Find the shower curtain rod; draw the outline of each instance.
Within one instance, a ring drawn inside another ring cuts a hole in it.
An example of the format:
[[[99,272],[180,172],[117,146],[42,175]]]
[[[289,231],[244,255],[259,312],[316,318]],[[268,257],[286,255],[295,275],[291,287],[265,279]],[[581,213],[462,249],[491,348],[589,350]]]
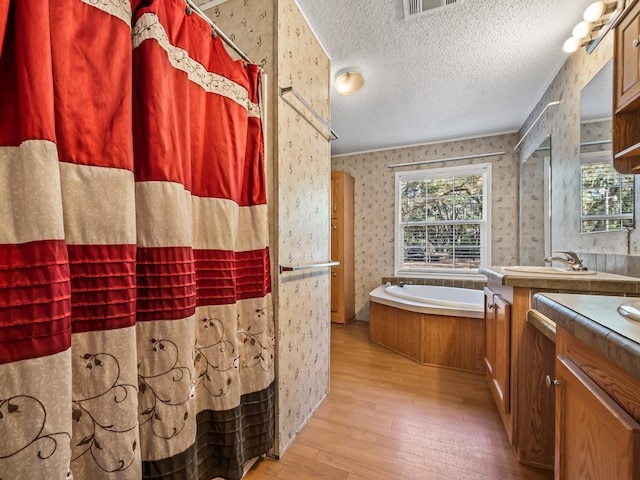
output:
[[[247,63],[254,64],[254,62],[214,23],[198,6],[194,4],[192,0],[185,0],[185,2],[189,8],[190,8],[206,21],[228,46],[232,49]]]

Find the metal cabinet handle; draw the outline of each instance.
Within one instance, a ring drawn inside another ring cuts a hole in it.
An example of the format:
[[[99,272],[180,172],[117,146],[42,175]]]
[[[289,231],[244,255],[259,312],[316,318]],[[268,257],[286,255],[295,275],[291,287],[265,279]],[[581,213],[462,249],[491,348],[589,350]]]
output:
[[[640,38],[636,38],[632,43],[632,47],[634,48],[638,48],[640,45]]]
[[[547,387],[547,388],[551,388],[551,386],[559,386],[559,382],[557,379],[553,379],[549,376],[551,375],[546,375],[545,378],[545,383]]]
[[[495,293],[492,293],[490,302],[491,301],[494,303],[487,303],[487,310],[492,310],[495,308],[497,308],[496,301],[496,297],[499,295]],[[489,301],[488,298],[487,301]]]
[[[332,226],[333,230],[337,230],[337,226],[335,225]]]

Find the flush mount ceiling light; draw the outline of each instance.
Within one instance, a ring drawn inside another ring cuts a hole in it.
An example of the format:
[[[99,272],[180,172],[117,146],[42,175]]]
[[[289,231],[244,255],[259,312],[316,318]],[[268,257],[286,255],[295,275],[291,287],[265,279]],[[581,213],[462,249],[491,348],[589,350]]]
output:
[[[572,53],[578,50],[579,46],[588,45],[587,50],[590,54],[599,41],[607,32],[614,17],[618,16],[624,7],[624,0],[617,0],[608,2],[600,1],[595,2],[588,6],[583,15],[583,21],[580,22],[573,28],[572,35],[563,45],[563,50],[568,53]]]
[[[363,86],[365,82],[362,74],[352,67],[348,67],[337,72],[335,77],[334,86],[336,90],[339,94],[348,96],[356,94]]]

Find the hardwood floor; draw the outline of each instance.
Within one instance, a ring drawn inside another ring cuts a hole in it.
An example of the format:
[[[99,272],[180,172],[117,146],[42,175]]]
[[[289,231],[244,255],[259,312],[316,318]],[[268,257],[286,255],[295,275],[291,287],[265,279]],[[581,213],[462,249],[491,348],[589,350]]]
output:
[[[355,322],[346,327],[332,326],[330,394],[281,460],[264,458],[245,476],[245,480],[395,480],[414,479],[427,480],[450,479],[473,480],[540,480],[553,478],[552,472],[526,467],[519,464],[508,442],[484,375],[419,365],[408,359],[368,341],[368,322]]]

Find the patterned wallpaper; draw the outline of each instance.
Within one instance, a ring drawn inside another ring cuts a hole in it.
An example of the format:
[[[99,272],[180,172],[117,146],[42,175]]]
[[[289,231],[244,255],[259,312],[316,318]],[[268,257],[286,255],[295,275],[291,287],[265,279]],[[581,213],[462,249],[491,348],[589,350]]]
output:
[[[600,141],[611,141],[612,137],[612,120],[604,120],[602,121],[597,121],[582,123],[580,129],[580,141],[581,143]],[[600,151],[611,151],[611,143],[606,144],[581,146],[581,152],[584,153]]]
[[[610,32],[590,56],[583,48],[570,56],[522,127],[520,133],[525,132],[548,102],[560,100],[561,104],[551,107],[541,118],[524,141],[520,153],[521,161],[529,157],[541,141],[550,135],[552,146],[552,204],[551,221],[552,249],[561,250],[573,250],[590,259],[591,263],[586,265],[591,268],[616,273],[624,271],[633,274],[621,265],[619,257],[607,267],[605,259],[597,259],[597,255],[627,255],[627,234],[623,232],[614,232],[581,234],[579,222],[580,204],[580,147],[581,137],[594,139],[603,138],[607,123],[593,124],[586,128],[580,128],[580,91],[612,57],[613,38]],[[636,230],[630,234],[631,253],[640,253],[634,250],[632,246],[640,244],[640,232]],[[542,182],[542,177],[537,177],[537,182]]]
[[[278,311],[280,344],[279,357],[279,380],[280,404],[278,441],[281,451],[285,450],[328,392],[329,368],[330,307],[329,302],[330,278],[328,269],[301,275],[283,274],[281,278]],[[298,264],[325,262],[330,258],[329,230],[330,148],[328,140],[302,118],[291,106],[280,100],[278,104],[278,139],[279,253],[281,263]],[[282,87],[293,86],[324,118],[329,119],[329,61],[292,0],[280,0],[278,12],[278,65],[277,84]],[[304,118],[314,118],[309,112]]]
[[[519,202],[520,222],[519,245],[519,265],[544,265],[545,251],[545,235],[549,227],[545,223],[545,197],[549,198],[548,185],[543,180],[545,172],[544,166],[550,156],[550,140],[547,136],[540,145],[540,149],[533,153],[525,162],[520,165],[520,189]]]
[[[275,453],[281,456],[328,392],[330,315],[328,271],[277,274],[277,264],[302,264],[327,261],[329,257],[329,225],[330,147],[328,141],[293,109],[278,97],[278,87],[293,86],[324,118],[329,119],[329,60],[309,29],[293,0],[231,0],[207,12],[218,25],[255,61],[261,64],[269,76],[269,97],[268,102],[269,122],[267,145],[271,151],[267,158],[270,187],[270,214],[274,296],[276,300],[275,313],[277,337],[278,424]],[[304,113],[304,107],[297,105],[298,109]]]
[[[492,248],[493,264],[516,264],[518,259],[518,207],[519,173],[518,156],[512,152],[517,141],[517,134],[510,134],[374,152],[332,158],[332,170],[344,170],[355,178],[354,218],[355,242],[356,319],[369,320],[369,292],[380,284],[382,277],[392,276],[394,271],[394,214],[395,172],[412,169],[410,167],[388,168],[390,164],[470,155],[503,151],[508,153],[500,156],[429,164],[417,167],[421,169],[492,162]]]

